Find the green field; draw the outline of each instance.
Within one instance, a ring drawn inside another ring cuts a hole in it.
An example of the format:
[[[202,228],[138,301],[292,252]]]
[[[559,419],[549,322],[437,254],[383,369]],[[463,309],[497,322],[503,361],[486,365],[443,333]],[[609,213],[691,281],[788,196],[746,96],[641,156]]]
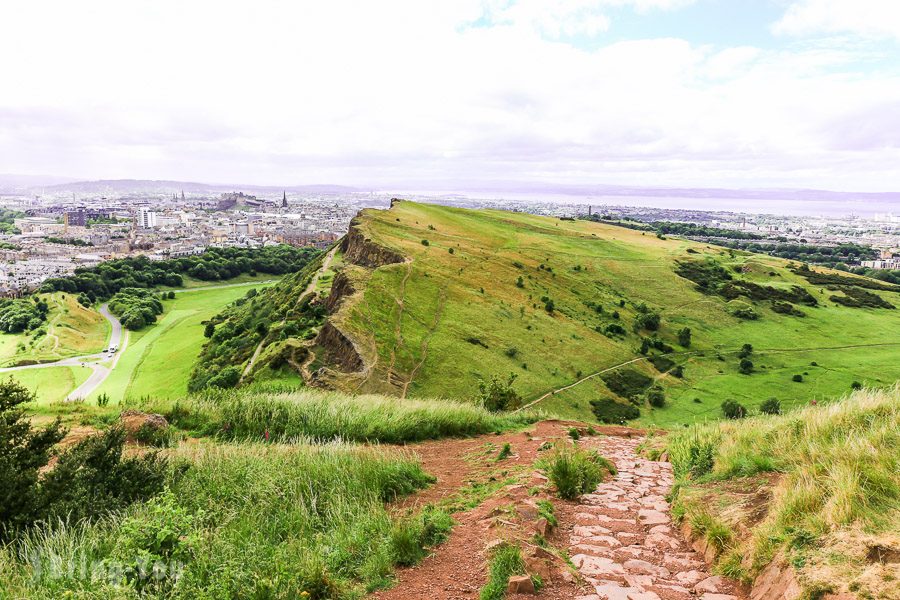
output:
[[[17,334],[0,334],[0,367],[4,367],[42,362],[49,362],[68,357],[99,352],[104,348],[109,335],[109,325],[101,315],[94,310],[81,306],[73,295],[58,292],[50,294],[40,294],[50,307],[45,324],[34,332]]]
[[[248,285],[205,289],[201,287],[176,294],[175,299],[163,301],[164,311],[157,323],[140,331],[130,333],[129,342],[116,367],[105,381],[88,400],[95,400],[96,396],[103,393],[108,394],[114,404],[126,398],[138,398],[146,396],[161,398],[172,398],[185,395],[187,391],[187,380],[205,341],[202,322],[218,313],[228,304],[255,288],[266,287],[270,284]],[[219,285],[229,285],[229,281]]]
[[[46,404],[63,401],[68,394],[84,382],[91,374],[91,368],[76,366],[59,366],[36,369],[27,369],[9,373],[0,374],[3,379],[11,377],[27,388],[35,394],[37,403]]]
[[[361,373],[341,375],[336,368],[333,380],[342,389],[414,397],[477,398],[479,383],[495,376],[517,375],[514,386],[528,401],[602,370],[639,357],[640,338],[655,336],[673,348],[670,358],[684,367],[684,378],[660,373],[644,359],[626,367],[648,375],[666,390],[667,404],[663,409],[641,404],[641,423],[667,426],[721,416],[720,402],[736,398],[752,409],[773,395],[789,406],[846,394],[853,382],[880,387],[900,378],[896,332],[900,330],[900,310],[846,307],[829,300],[837,292],[812,284],[791,269],[788,261],[591,222],[563,220],[490,210],[467,210],[400,201],[390,211],[366,210],[358,225],[365,237],[412,260],[371,269],[353,265],[340,266],[358,291],[329,319],[353,340],[368,366]],[[701,293],[694,282],[675,274],[676,262],[715,260],[737,280],[787,292],[799,285],[819,301],[816,307],[798,305],[805,317],[776,313],[768,300],[730,299]],[[543,400],[539,405],[569,417],[591,418],[590,400],[615,396],[598,377]],[[662,316],[659,332],[632,330],[641,303]],[[753,374],[739,374],[737,352],[743,344],[753,344]],[[687,348],[678,345],[676,332],[685,326],[692,330],[692,344]],[[739,307],[752,307],[759,319],[743,320],[731,314]],[[627,334],[608,337],[596,329],[620,323]],[[900,292],[877,291],[881,299],[900,307]],[[553,312],[546,310],[544,297],[553,300]],[[803,383],[791,381],[799,373]]]

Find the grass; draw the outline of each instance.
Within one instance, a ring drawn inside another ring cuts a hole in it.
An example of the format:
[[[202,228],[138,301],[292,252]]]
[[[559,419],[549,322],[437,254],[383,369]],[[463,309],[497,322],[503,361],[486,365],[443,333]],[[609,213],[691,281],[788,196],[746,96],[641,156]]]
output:
[[[92,371],[88,367],[72,366],[60,366],[35,369],[26,369],[6,374],[0,374],[4,378],[11,377],[36,394],[36,404],[46,405],[63,401],[67,395],[84,382],[90,375]]]
[[[789,261],[715,247],[671,237],[664,240],[635,231],[597,223],[570,221],[490,210],[469,210],[399,201],[390,211],[365,210],[361,223],[365,236],[408,257],[412,262],[387,265],[372,271],[349,265],[341,267],[361,293],[330,318],[353,338],[371,367],[365,379],[346,378],[346,388],[376,393],[429,397],[477,398],[479,382],[516,373],[515,389],[529,400],[637,356],[640,339],[631,327],[642,301],[663,317],[657,336],[676,350],[670,358],[684,366],[684,379],[658,372],[645,358],[629,366],[665,387],[667,404],[663,409],[642,405],[639,424],[672,427],[719,417],[720,402],[733,397],[754,411],[763,400],[775,395],[785,408],[844,395],[856,379],[870,386],[886,385],[900,378],[900,363],[891,359],[899,344],[891,332],[900,329],[900,311],[850,308],[831,302],[824,290],[789,270]],[[766,301],[730,300],[701,293],[693,283],[675,274],[676,261],[715,259],[739,279],[783,289],[799,284],[816,297],[819,307],[803,307],[806,318],[775,313]],[[598,377],[545,399],[547,409],[564,417],[591,420],[590,399],[615,396]],[[739,374],[737,353],[745,343],[754,345],[754,374]],[[737,303],[752,304],[760,319],[746,322],[732,315]],[[595,330],[611,323],[621,323],[628,334],[609,338]],[[679,347],[676,333],[685,326],[693,331],[691,348]],[[808,372],[802,384],[785,385],[797,373]],[[898,292],[878,292],[896,305],[900,300]],[[546,311],[544,297],[554,300],[553,313]]]
[[[507,584],[510,576],[525,574],[525,564],[518,546],[503,544],[496,549],[489,560],[489,574],[488,583],[480,590],[479,600],[501,600],[506,597]]]
[[[455,436],[466,436],[501,431],[524,426],[537,420],[539,415],[528,413],[513,415],[492,413],[470,404],[441,400],[406,400],[372,395],[355,397],[338,393],[309,390],[289,392],[255,393],[240,390],[210,393],[159,406],[151,404],[148,409],[164,412],[173,424],[183,429],[227,439],[261,439],[267,435],[273,440],[289,440],[302,437],[320,440],[342,439],[347,441],[399,443]]]
[[[567,500],[573,500],[582,494],[593,492],[607,473],[615,474],[616,470],[614,465],[595,451],[585,451],[572,444],[560,443],[549,457],[543,458],[540,464],[548,477],[555,487],[558,496]]]
[[[233,301],[245,295],[253,286],[242,285],[215,289],[194,288],[176,294],[175,300],[163,300],[165,312],[155,325],[139,332],[131,332],[128,346],[120,358],[116,367],[107,379],[87,400],[93,402],[100,393],[107,393],[112,399],[112,403],[148,396],[156,398],[176,398],[187,394],[187,382],[195,362],[206,339],[203,335],[204,326],[202,322],[212,317]],[[228,285],[231,281],[219,282],[219,285]],[[272,283],[258,286],[267,287]]]
[[[783,554],[799,571],[801,582],[809,589],[825,587],[847,591],[849,584],[873,594],[897,576],[897,565],[873,563],[867,556],[873,547],[896,548],[900,535],[900,393],[900,386],[885,390],[861,390],[844,399],[822,406],[809,407],[778,416],[763,416],[732,422],[695,426],[667,438],[667,449],[678,480],[680,511],[709,536],[710,529],[726,554],[722,563],[740,563],[751,578],[775,557]],[[734,539],[721,533],[732,531],[743,516],[728,491],[773,486],[771,498],[765,502],[764,519],[753,528],[753,535]]]
[[[45,323],[36,332],[16,334],[0,334],[0,366],[11,366],[41,362],[49,362],[73,356],[99,352],[105,347],[110,331],[108,323],[97,311],[81,306],[74,295],[59,292],[38,295],[48,303],[50,309]]]
[[[388,585],[394,565],[415,563],[424,553],[423,548],[441,540],[449,527],[449,516],[431,508],[413,517],[392,518],[384,503],[432,482],[415,461],[398,453],[334,444],[324,446],[245,444],[219,446],[200,443],[169,451],[173,461],[186,465],[188,470],[170,482],[170,492],[97,524],[54,527],[35,532],[16,545],[0,549],[0,595],[13,597],[148,598],[359,598],[367,591]],[[165,566],[158,581],[138,575],[136,568],[141,557]],[[178,566],[182,574],[176,581],[168,567]]]

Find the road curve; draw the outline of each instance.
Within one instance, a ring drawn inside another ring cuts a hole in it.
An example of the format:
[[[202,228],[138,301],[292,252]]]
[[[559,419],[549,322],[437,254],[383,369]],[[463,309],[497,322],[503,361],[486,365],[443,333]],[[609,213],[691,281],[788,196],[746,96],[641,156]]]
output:
[[[0,369],[0,373],[12,372],[24,370],[48,368],[63,366],[84,366],[92,369],[92,373],[87,380],[70,393],[66,398],[67,402],[86,398],[100,386],[115,366],[127,346],[128,340],[128,332],[124,331],[119,320],[109,311],[108,304],[103,304],[98,311],[110,324],[111,332],[106,348],[117,346],[119,351],[112,356],[112,364],[108,367],[99,363],[110,359],[110,354],[100,353],[72,357],[53,362],[4,368]]]

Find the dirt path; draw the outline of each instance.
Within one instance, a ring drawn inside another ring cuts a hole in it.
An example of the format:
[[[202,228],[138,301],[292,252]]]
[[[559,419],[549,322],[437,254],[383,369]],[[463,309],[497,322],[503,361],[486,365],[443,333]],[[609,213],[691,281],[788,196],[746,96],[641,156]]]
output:
[[[572,560],[582,576],[594,586],[596,594],[580,596],[580,600],[742,600],[747,597],[736,583],[721,577],[711,575],[702,555],[693,550],[672,525],[668,503],[665,499],[674,481],[671,464],[642,459],[635,450],[641,439],[609,436],[598,440],[584,440],[584,444],[593,446],[615,463],[619,472],[614,478],[602,483],[594,493],[583,496],[580,511],[575,515],[576,525],[570,534],[569,551]]]

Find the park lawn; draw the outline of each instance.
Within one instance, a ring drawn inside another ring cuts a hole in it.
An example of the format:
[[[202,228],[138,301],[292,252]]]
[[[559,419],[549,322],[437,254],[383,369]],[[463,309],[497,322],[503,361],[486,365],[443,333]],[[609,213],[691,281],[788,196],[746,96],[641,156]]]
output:
[[[719,417],[721,401],[737,398],[752,408],[773,395],[787,406],[843,396],[854,381],[878,386],[900,379],[900,362],[888,359],[900,351],[900,310],[842,307],[829,299],[834,292],[812,284],[790,269],[790,261],[744,252],[587,221],[571,221],[491,210],[470,210],[399,201],[390,211],[366,210],[359,224],[365,237],[403,254],[410,262],[385,265],[372,271],[347,264],[343,271],[362,292],[329,318],[354,340],[370,367],[366,379],[348,378],[346,389],[411,397],[442,397],[476,400],[481,382],[515,374],[514,388],[528,401],[594,373],[639,356],[640,336],[656,336],[674,348],[672,359],[685,368],[683,379],[661,374],[645,362],[628,366],[653,376],[666,392],[667,406],[657,409],[641,405],[641,423],[675,428],[686,422]],[[818,299],[819,307],[796,306],[806,317],[776,314],[767,301],[731,300],[699,292],[695,283],[675,274],[676,262],[713,259],[742,280],[786,290],[799,284]],[[539,406],[567,417],[590,419],[590,400],[613,395],[598,377],[546,399]],[[642,302],[662,316],[660,331],[634,333],[632,326]],[[737,353],[745,343],[755,347],[753,375],[739,375]],[[731,314],[738,304],[752,306],[761,318],[745,322]],[[691,346],[678,346],[676,332],[685,326],[693,331]],[[596,329],[619,323],[627,334],[609,338]],[[900,292],[878,291],[879,296],[900,308]],[[806,372],[803,384],[792,383],[791,376]],[[546,311],[544,297],[553,300],[554,311]]]
[[[244,273],[227,280],[216,280],[206,281],[197,279],[187,276],[183,276],[183,287],[176,287],[160,286],[159,290],[172,290],[176,291],[188,289],[193,289],[237,284],[254,283],[265,283],[279,280],[280,276],[271,274],[259,273],[255,276]]]
[[[233,301],[245,295],[250,289],[266,287],[274,283],[204,289],[200,288],[187,292],[176,294],[175,299],[163,301],[164,311],[157,323],[140,331],[129,333],[129,342],[115,368],[103,384],[87,399],[94,402],[99,394],[106,393],[114,404],[128,398],[136,399],[148,396],[158,398],[175,398],[186,394],[189,375],[205,341],[202,322],[212,317]]]
[[[60,366],[35,369],[28,369],[2,374],[3,378],[11,377],[34,393],[38,404],[47,404],[63,401],[67,395],[87,380],[92,372],[90,368],[78,366]]]
[[[10,366],[40,362],[49,362],[69,357],[100,352],[105,346],[110,333],[110,325],[95,309],[84,307],[77,302],[76,296],[60,292],[49,294],[40,294],[50,307],[46,322],[38,331],[44,334],[0,334],[0,366]]]

